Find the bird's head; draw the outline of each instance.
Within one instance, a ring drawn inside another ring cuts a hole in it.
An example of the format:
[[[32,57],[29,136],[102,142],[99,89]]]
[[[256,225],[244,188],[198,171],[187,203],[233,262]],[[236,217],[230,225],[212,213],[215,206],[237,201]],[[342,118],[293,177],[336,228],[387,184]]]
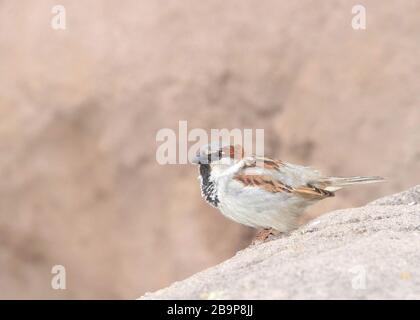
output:
[[[201,147],[192,161],[192,163],[199,165],[209,165],[213,169],[218,168],[216,169],[221,170],[234,164],[242,159],[244,155],[244,151],[241,145],[221,144],[217,142],[204,145]]]

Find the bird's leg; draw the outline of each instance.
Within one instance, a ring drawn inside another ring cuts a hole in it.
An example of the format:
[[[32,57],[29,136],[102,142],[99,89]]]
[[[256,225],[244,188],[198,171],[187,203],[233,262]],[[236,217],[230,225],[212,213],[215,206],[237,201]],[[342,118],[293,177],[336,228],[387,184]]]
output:
[[[267,241],[270,237],[278,234],[274,229],[270,228],[265,228],[259,231],[258,231],[251,244],[251,245],[255,245],[259,243],[263,243]]]

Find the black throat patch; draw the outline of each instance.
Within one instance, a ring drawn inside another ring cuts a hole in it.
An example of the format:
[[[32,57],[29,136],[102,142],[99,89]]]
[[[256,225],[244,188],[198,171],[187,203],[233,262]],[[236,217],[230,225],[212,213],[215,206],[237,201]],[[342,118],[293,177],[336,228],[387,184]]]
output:
[[[217,207],[219,203],[219,198],[218,200],[217,194],[216,187],[214,182],[210,180],[210,175],[211,169],[209,164],[200,164],[201,187],[201,193],[203,198],[211,205],[215,207]]]

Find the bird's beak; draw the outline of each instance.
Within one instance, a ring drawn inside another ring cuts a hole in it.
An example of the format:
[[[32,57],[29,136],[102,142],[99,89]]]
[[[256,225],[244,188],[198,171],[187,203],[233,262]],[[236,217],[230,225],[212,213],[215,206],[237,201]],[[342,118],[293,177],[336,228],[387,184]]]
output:
[[[191,161],[191,163],[195,164],[199,164],[206,163],[207,160],[208,159],[203,156],[199,154],[197,154]]]

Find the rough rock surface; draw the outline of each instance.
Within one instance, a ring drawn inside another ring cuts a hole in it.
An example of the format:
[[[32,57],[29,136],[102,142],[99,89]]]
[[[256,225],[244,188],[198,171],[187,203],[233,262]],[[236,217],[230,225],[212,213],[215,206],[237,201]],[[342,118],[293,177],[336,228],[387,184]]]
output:
[[[156,292],[146,294],[143,299],[335,299],[411,299],[420,299],[420,211],[420,185],[405,192],[380,199],[364,207],[334,211],[320,217],[288,236],[248,248],[239,252],[232,258],[223,263]]]

